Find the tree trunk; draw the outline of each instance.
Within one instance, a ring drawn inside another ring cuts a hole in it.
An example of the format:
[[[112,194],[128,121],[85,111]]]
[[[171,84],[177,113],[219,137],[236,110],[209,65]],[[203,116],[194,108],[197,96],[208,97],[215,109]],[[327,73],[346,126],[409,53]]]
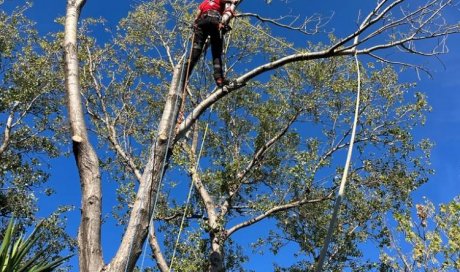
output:
[[[66,87],[68,99],[68,112],[71,129],[74,155],[79,172],[82,192],[81,219],[78,235],[79,255],[79,261],[80,271],[86,271],[91,272],[100,271],[103,266],[103,261],[100,241],[101,229],[101,195],[100,178],[98,158],[93,148],[88,139],[81,101],[80,92],[77,49],[77,24],[81,9],[84,4],[83,0],[68,0],[66,13],[64,46],[65,54]]]
[[[220,232],[216,232],[218,233],[211,233],[210,238],[211,236],[211,246],[210,263],[209,272],[224,272],[224,262],[223,249],[222,245],[223,241],[222,237],[219,236],[223,234]]]
[[[180,67],[175,67],[172,81],[159,127],[159,132],[157,140],[151,149],[151,153],[143,174],[139,187],[135,202],[131,211],[128,226],[116,255],[112,260],[105,270],[112,272],[117,272],[132,271],[142,251],[142,246],[147,236],[149,224],[153,211],[155,196],[162,178],[164,169],[163,165],[168,162],[169,157],[174,135],[174,131],[181,101],[181,94],[183,82],[180,77]]]

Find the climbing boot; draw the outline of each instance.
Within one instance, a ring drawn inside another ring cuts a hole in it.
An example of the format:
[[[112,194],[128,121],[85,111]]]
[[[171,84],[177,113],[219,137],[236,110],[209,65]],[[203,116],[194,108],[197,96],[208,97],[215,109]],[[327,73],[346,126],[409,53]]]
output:
[[[222,77],[220,77],[216,79],[216,85],[221,88],[224,86],[229,84],[229,81],[226,79]]]

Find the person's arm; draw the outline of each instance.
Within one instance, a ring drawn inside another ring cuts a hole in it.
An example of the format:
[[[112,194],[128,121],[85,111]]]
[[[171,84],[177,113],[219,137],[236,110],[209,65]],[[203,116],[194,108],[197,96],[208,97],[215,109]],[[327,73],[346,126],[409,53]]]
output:
[[[235,9],[237,4],[239,0],[226,0],[222,2],[225,6],[224,11],[222,17],[221,23],[225,26],[226,24],[227,26],[229,22],[234,16]]]

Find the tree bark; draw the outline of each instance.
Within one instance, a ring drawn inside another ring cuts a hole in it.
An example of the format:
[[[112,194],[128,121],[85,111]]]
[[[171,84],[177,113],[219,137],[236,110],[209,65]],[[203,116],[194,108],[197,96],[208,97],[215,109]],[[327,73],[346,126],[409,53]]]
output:
[[[223,244],[225,240],[225,237],[222,224],[220,224],[216,204],[212,197],[206,189],[198,172],[198,168],[197,166],[199,162],[195,155],[197,142],[196,144],[197,135],[195,136],[191,149],[184,148],[189,152],[190,165],[188,169],[189,175],[191,176],[193,184],[201,198],[208,217],[207,222],[209,228],[209,232],[211,244],[211,250],[209,258],[210,264],[207,271],[214,272],[219,272],[224,271]]]
[[[149,224],[152,217],[155,199],[165,168],[164,166],[168,161],[172,147],[172,138],[174,138],[174,131],[181,101],[181,94],[183,82],[180,77],[180,67],[176,66],[174,70],[172,81],[159,127],[159,133],[157,139],[152,147],[150,156],[142,176],[135,202],[131,211],[128,225],[120,246],[115,256],[105,270],[112,272],[132,271],[142,251],[142,246],[147,236]],[[158,266],[161,270],[166,265],[157,259]],[[157,239],[153,235],[150,239]]]
[[[68,0],[67,5],[65,25],[64,51],[65,57],[65,70],[66,74],[65,78],[68,102],[68,111],[72,137],[73,149],[75,158],[79,172],[82,193],[81,216],[81,220],[78,234],[79,260],[80,271],[87,271],[89,272],[100,271],[103,266],[103,261],[100,241],[101,233],[101,191],[98,158],[88,138],[81,101],[79,79],[79,66],[77,52],[77,25],[80,13],[85,1],[79,0]]]
[[[220,237],[222,234],[222,232],[219,232],[215,233],[211,233],[210,237],[211,239],[211,246],[210,263],[209,272],[224,272],[224,265],[223,246],[221,245],[224,241],[224,237]]]
[[[12,110],[7,119],[5,126],[3,141],[3,142],[0,146],[0,156],[6,151],[10,143],[11,130],[12,126],[14,112]]]

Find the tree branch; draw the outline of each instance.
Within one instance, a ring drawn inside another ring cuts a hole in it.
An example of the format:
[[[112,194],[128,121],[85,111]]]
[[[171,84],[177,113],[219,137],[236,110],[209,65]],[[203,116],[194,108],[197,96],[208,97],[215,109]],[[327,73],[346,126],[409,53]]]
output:
[[[152,257],[156,260],[157,266],[161,272],[170,272],[169,267],[161,251],[161,249],[156,236],[154,224],[153,226],[153,222],[150,226],[149,237],[149,244],[151,248],[152,252]]]
[[[318,15],[313,15],[315,16],[305,18],[304,22],[301,23],[300,26],[294,26],[295,22],[300,18],[297,16],[291,16],[295,18],[293,18],[292,22],[288,24],[284,24],[279,22],[287,17],[284,17],[277,19],[268,18],[262,17],[258,14],[252,13],[240,13],[234,17],[253,17],[264,23],[270,23],[276,26],[287,29],[291,30],[298,31],[304,34],[311,35],[318,33],[320,28],[324,26],[329,22],[333,15],[329,16],[326,21],[323,22],[322,18]],[[307,30],[307,25],[314,22],[316,22],[313,30]]]
[[[142,246],[148,234],[148,228],[153,218],[154,209],[156,196],[159,191],[160,183],[162,180],[165,169],[165,164],[168,160],[172,146],[170,143],[172,129],[176,123],[179,107],[181,97],[180,92],[181,88],[180,83],[180,67],[176,65],[171,82],[159,126],[159,133],[156,141],[152,144],[148,160],[145,166],[133,206],[131,210],[128,224],[120,245],[116,254],[105,269],[108,271],[131,271],[134,267],[142,251]]]
[[[15,102],[11,110],[9,116],[8,114],[7,120],[5,126],[3,142],[0,147],[0,156],[5,152],[8,147],[10,143],[11,130],[13,127],[12,122],[13,124],[14,112],[15,108],[19,105],[19,102]]]
[[[298,110],[288,122],[274,137],[269,140],[261,147],[255,152],[251,161],[244,170],[237,174],[237,179],[235,188],[231,189],[228,196],[224,202],[221,207],[220,217],[223,218],[226,213],[228,212],[230,205],[231,200],[233,197],[239,190],[242,184],[242,181],[246,176],[253,168],[262,158],[271,147],[280,139],[285,135],[288,130],[298,117],[303,110]]]
[[[163,39],[163,35],[160,33],[155,29],[152,30],[157,34],[157,35],[162,43],[166,51],[168,58],[168,60],[170,64],[172,69],[174,69],[175,64],[171,54],[171,50],[167,42]]]
[[[259,66],[244,74],[236,79],[229,85],[218,89],[212,93],[205,99],[198,104],[181,124],[177,132],[175,140],[176,141],[183,137],[185,134],[201,115],[207,109],[212,105],[228,94],[242,88],[248,81],[263,73],[270,71],[290,63],[309,60],[324,58],[341,55],[353,55],[353,50],[343,50],[336,52],[330,52],[328,49],[316,52],[308,52],[289,55],[279,59]]]
[[[315,199],[304,199],[295,201],[285,204],[274,207],[268,210],[262,214],[246,221],[238,224],[232,227],[226,231],[227,237],[231,236],[232,234],[241,229],[252,225],[276,213],[280,212],[296,207],[311,203],[316,203],[327,200],[332,198],[334,191],[333,189],[330,193],[322,197]]]
[[[188,148],[182,141],[181,145],[188,154],[190,159],[190,165],[188,168],[188,172],[192,179],[192,181],[202,200],[204,204],[206,211],[208,215],[208,223],[211,228],[215,230],[218,226],[217,219],[216,205],[214,201],[202,182],[201,178],[197,170],[197,163],[196,158],[194,154],[190,148]]]
[[[102,110],[104,117],[103,119],[93,113],[93,116],[97,116],[100,121],[105,125],[108,132],[107,134],[107,138],[112,145],[116,152],[118,156],[124,160],[128,167],[135,176],[138,181],[140,182],[142,175],[140,170],[135,163],[133,159],[121,146],[118,141],[117,133],[115,127],[116,120],[118,119],[119,113],[111,123],[110,116],[108,112],[107,107],[105,103],[105,99],[101,92],[101,85],[97,79],[94,73],[95,68],[95,64],[93,60],[91,52],[87,45],[87,50],[89,61],[89,72],[94,84],[96,93],[100,102]],[[112,82],[115,80],[112,78]],[[109,86],[112,84],[110,82]]]

